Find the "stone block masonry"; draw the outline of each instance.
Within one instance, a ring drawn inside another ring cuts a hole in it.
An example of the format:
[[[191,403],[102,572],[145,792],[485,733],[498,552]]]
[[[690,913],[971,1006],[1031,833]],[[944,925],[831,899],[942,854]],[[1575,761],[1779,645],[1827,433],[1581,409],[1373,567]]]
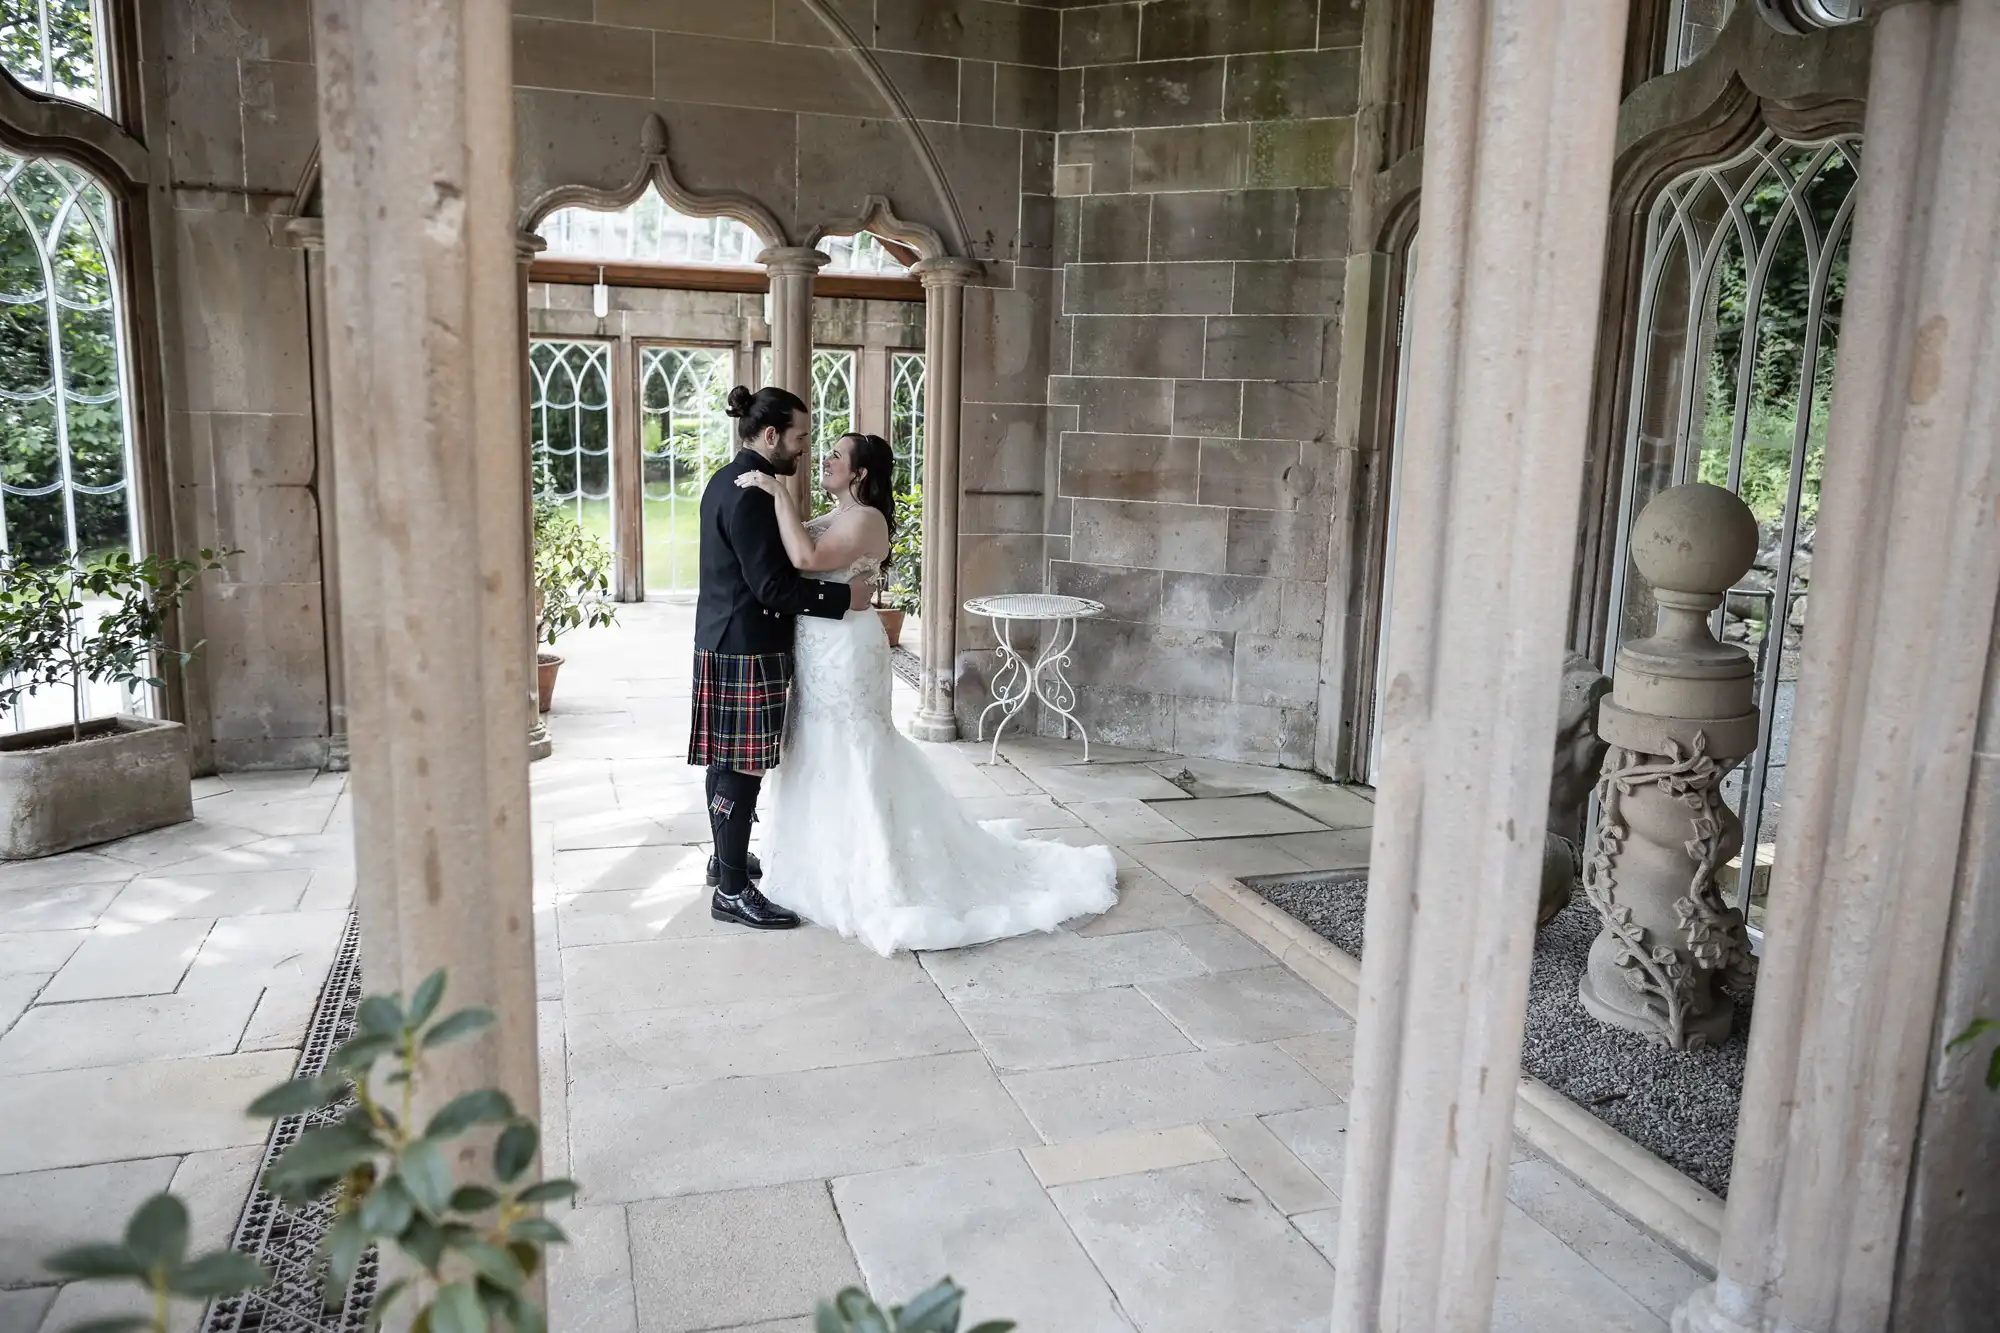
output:
[[[1305,767],[1311,765],[1331,515],[1336,505],[1328,435],[1338,361],[1360,66],[1359,11],[1335,0],[1168,0],[1064,9],[1061,32],[1062,90],[1053,175],[1061,300],[1048,395],[1054,439],[1053,508],[1068,521],[1066,536],[1051,539],[1048,587],[1105,602],[1107,617],[1084,626],[1074,654],[1085,719],[1107,741],[1203,756]]]

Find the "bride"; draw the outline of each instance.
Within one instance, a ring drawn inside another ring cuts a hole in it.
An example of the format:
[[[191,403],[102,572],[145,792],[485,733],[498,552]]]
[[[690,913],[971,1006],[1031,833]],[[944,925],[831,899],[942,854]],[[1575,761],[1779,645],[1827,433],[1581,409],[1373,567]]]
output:
[[[765,827],[766,894],[772,901],[887,955],[898,949],[939,950],[1054,928],[1067,919],[1108,910],[1116,900],[1116,872],[1111,850],[1028,839],[1012,821],[975,822],[962,813],[914,742],[899,733],[891,718],[892,673],[886,637],[875,610],[863,608],[837,620],[799,619],[783,762],[771,774],[776,811]],[[799,570],[878,584],[891,548],[893,455],[879,435],[847,434],[826,455],[820,476],[837,507],[804,523],[783,480],[759,471],[745,472],[736,482],[772,494],[786,552]]]

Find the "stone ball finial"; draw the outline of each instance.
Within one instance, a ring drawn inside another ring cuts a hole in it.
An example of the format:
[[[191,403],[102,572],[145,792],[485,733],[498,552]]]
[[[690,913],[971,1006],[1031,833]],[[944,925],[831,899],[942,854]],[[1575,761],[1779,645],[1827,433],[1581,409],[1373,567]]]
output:
[[[1730,490],[1705,483],[1690,483],[1662,491],[1641,510],[1630,535],[1631,556],[1639,573],[1654,589],[1714,596],[1723,594],[1750,569],[1758,550],[1759,534],[1757,522],[1746,504]]]

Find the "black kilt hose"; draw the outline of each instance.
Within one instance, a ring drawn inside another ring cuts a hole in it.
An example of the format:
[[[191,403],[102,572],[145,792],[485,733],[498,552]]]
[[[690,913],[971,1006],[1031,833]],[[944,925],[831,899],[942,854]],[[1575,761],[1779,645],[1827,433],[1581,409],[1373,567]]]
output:
[[[784,552],[772,497],[760,489],[737,487],[735,479],[747,470],[775,471],[756,451],[742,450],[708,482],[701,501],[699,594],[696,621],[690,764],[764,772],[779,763],[792,670],[794,616],[802,614],[837,620],[845,615],[851,598],[847,585],[802,577]]]

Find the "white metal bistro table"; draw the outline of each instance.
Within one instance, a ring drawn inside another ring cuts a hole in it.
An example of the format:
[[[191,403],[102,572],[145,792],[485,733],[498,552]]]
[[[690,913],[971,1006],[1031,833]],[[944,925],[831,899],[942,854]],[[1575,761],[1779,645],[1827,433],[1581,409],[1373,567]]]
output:
[[[990,758],[996,763],[1001,734],[1032,698],[1038,698],[1063,719],[1065,740],[1073,724],[1083,741],[1085,762],[1089,754],[1089,736],[1075,715],[1076,695],[1065,673],[1080,621],[1102,615],[1106,609],[1102,603],[1080,598],[1050,594],[1018,593],[972,599],[963,604],[966,612],[992,620],[1002,663],[991,684],[993,699],[980,714],[978,736],[983,742],[987,716],[997,709],[1003,713],[995,729]],[[1013,626],[1020,622],[1048,624],[1051,628],[1031,663],[1012,643]]]

